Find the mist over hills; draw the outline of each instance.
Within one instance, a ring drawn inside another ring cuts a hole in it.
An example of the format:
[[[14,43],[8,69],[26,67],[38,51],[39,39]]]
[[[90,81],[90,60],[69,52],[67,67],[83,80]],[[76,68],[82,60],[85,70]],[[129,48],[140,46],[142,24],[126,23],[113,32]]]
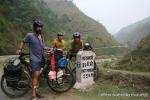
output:
[[[115,36],[115,37],[120,43],[125,44],[126,44],[132,49],[136,48],[137,44],[139,43],[141,39],[149,35],[150,33],[150,17],[146,18],[140,21],[130,25],[120,30]]]

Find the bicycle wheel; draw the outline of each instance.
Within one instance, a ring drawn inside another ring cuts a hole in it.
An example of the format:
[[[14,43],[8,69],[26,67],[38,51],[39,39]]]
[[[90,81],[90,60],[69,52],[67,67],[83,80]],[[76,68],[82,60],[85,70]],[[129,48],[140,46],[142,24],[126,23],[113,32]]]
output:
[[[70,60],[67,66],[67,68],[71,71],[73,71],[76,66],[76,62],[74,60]]]
[[[13,98],[17,97],[21,97],[22,96],[29,91],[31,82],[31,79],[29,75],[26,71],[23,71],[21,77],[21,79],[17,81],[18,82],[11,80],[13,79],[5,79],[7,78],[3,75],[2,74],[1,81],[1,88],[4,93],[8,96]]]
[[[73,84],[74,82],[74,78],[71,72],[69,71],[71,70],[68,70],[67,66],[64,71],[64,75],[63,73],[62,77],[51,80],[50,81],[47,77],[47,82],[49,87],[54,91],[58,93],[66,92],[67,91],[72,88],[74,84]]]
[[[94,80],[97,80],[99,76],[99,68],[97,66],[96,62],[94,60]]]

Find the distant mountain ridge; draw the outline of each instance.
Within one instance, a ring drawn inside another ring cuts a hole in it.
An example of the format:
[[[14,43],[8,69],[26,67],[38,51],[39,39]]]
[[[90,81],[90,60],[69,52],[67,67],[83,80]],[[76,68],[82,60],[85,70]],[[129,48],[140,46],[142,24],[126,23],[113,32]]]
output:
[[[136,48],[137,44],[139,43],[141,39],[149,35],[150,33],[150,17],[149,17],[147,18],[146,18],[140,21],[130,25],[120,30],[115,36],[115,37],[120,43],[124,44],[128,44],[129,47],[133,49]]]

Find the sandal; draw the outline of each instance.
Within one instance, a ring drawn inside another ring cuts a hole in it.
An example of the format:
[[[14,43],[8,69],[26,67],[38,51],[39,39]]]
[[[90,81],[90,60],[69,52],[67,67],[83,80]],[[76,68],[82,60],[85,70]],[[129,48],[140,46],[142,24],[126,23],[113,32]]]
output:
[[[37,91],[36,96],[39,98],[44,98],[44,96],[40,95]]]
[[[36,97],[37,96],[33,96],[32,95],[31,100],[37,100]]]

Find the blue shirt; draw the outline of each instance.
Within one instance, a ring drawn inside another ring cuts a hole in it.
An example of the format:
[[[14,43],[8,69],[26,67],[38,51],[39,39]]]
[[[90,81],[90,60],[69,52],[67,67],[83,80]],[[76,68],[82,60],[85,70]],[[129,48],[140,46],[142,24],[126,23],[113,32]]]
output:
[[[44,41],[43,37],[41,36],[42,37],[40,40],[38,37],[36,34],[37,33],[27,33],[27,34],[24,39],[25,44],[26,43],[29,43],[29,50],[30,56],[30,60],[37,62],[41,62],[43,60],[44,56],[44,48],[45,44],[44,46]]]

